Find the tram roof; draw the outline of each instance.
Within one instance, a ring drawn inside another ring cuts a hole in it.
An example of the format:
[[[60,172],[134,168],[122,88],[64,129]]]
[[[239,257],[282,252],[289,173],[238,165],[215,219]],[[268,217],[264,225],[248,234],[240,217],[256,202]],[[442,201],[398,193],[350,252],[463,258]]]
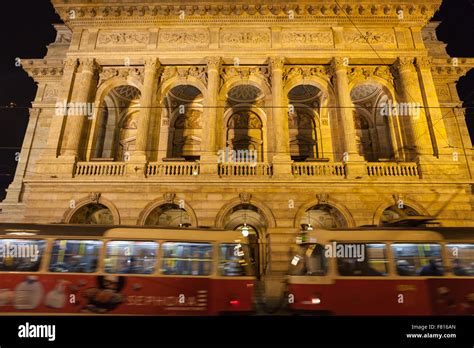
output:
[[[309,238],[314,237],[318,240],[331,241],[419,241],[467,240],[474,240],[474,228],[404,228],[398,227],[388,228],[384,227],[382,228],[373,227],[369,228],[331,229],[330,230],[316,229],[312,231],[308,231],[306,234]]]
[[[86,225],[64,224],[44,224],[22,223],[0,223],[0,236],[27,236],[29,235],[49,237],[59,236],[80,237],[93,237],[124,238],[129,239],[133,238],[146,239],[170,239],[191,240],[214,241],[230,241],[240,239],[244,239],[240,231],[233,231],[211,228],[197,228],[193,227],[187,228],[173,228],[150,226],[122,225]],[[192,230],[202,232],[202,234],[196,235],[189,234]]]

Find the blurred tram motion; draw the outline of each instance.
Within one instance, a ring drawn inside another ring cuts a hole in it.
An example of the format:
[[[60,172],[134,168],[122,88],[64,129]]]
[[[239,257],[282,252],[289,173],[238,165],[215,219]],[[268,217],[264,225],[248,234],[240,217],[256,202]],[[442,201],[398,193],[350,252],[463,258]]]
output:
[[[0,314],[47,314],[98,315],[215,315],[227,313],[243,313],[252,311],[255,276],[249,258],[247,241],[239,231],[224,231],[205,229],[170,229],[143,227],[72,225],[0,224]]]
[[[337,315],[474,315],[474,228],[379,228],[373,227],[342,230],[314,230],[303,232],[297,239],[294,252],[290,259],[288,283],[289,308],[295,312],[315,313]]]

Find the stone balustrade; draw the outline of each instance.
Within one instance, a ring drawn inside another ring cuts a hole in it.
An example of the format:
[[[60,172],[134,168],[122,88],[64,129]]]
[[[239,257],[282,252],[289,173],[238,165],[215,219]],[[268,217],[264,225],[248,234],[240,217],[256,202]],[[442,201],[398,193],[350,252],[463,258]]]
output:
[[[292,172],[293,176],[298,177],[338,177],[345,178],[345,171],[344,164],[340,163],[317,163],[301,162],[297,162],[292,164]]]
[[[294,178],[338,178],[342,179],[346,178],[346,169],[344,163],[324,163],[296,162],[291,165],[291,171]],[[371,178],[386,178],[390,177],[395,178],[407,178],[416,179],[420,177],[419,169],[417,163],[408,163],[378,162],[376,163],[366,163],[367,176]],[[242,177],[273,177],[273,167],[271,163],[221,163],[216,166],[217,173],[221,178]],[[146,168],[146,177],[190,177],[200,175],[200,164],[197,162],[159,162],[155,163],[149,163]],[[75,177],[122,177],[127,176],[127,163],[123,162],[77,162],[74,173]]]
[[[146,173],[147,177],[152,177],[161,176],[159,177],[168,176],[175,176],[182,177],[191,176],[195,176],[199,175],[200,171],[200,167],[199,163],[195,162],[168,162],[164,163],[150,163],[147,167]]]
[[[419,174],[418,165],[415,163],[392,163],[388,162],[386,163],[380,162],[382,163],[367,163],[367,173],[369,177],[405,177],[418,178]]]
[[[106,176],[111,176],[115,177],[120,176],[124,176],[127,174],[126,167],[126,163],[122,162],[77,162],[75,169],[75,176],[78,177]]]
[[[220,177],[270,177],[273,175],[272,164],[266,163],[222,163],[218,165],[218,173]]]

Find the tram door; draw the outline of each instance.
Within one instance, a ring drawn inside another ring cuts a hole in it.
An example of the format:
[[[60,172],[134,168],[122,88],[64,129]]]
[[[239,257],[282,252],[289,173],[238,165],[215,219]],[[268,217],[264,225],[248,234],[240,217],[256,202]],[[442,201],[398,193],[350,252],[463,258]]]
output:
[[[247,229],[248,233],[249,249],[249,257],[253,267],[255,271],[255,275],[257,279],[261,279],[263,275],[264,271],[264,260],[265,254],[263,248],[262,250],[263,245],[260,240],[258,231],[250,225],[245,225],[237,227],[237,229],[242,231]]]

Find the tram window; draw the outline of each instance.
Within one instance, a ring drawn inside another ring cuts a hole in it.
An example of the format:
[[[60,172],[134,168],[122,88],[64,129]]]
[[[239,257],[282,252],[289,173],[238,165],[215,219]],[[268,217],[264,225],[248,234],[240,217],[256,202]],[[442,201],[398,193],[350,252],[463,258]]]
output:
[[[158,243],[147,241],[112,241],[107,243],[105,265],[105,270],[107,273],[124,274],[152,274],[155,270],[157,250],[158,250]]]
[[[96,272],[100,250],[103,243],[99,241],[71,240],[56,240],[53,245],[51,260],[49,268],[49,272],[82,273],[92,273]]]
[[[452,273],[457,276],[474,276],[474,244],[448,244],[447,246],[448,252],[447,252]]]
[[[333,256],[337,257],[339,274],[343,276],[386,276],[388,273],[388,266],[387,249],[385,244],[376,243],[366,244],[342,243],[337,243],[335,251],[331,251]]]
[[[161,270],[164,275],[170,275],[207,276],[211,274],[212,266],[212,244],[202,243],[176,242],[168,242],[163,244],[163,257]]]
[[[250,263],[249,256],[249,250],[247,245],[237,244],[233,243],[231,244],[221,244],[219,247],[220,251],[219,266],[219,274],[222,276],[249,276],[254,275],[254,270]]]
[[[327,274],[327,260],[325,256],[325,251],[324,247],[319,244],[313,244],[309,245],[300,246],[298,254],[294,255],[291,260],[290,267],[290,275],[309,276],[323,276]]]
[[[398,243],[392,245],[393,252],[398,275],[403,276],[441,276],[445,273],[442,265],[441,246],[437,244],[419,244]]]
[[[35,272],[39,271],[41,261],[46,245],[46,241],[42,240],[9,239],[0,240],[0,272]]]

